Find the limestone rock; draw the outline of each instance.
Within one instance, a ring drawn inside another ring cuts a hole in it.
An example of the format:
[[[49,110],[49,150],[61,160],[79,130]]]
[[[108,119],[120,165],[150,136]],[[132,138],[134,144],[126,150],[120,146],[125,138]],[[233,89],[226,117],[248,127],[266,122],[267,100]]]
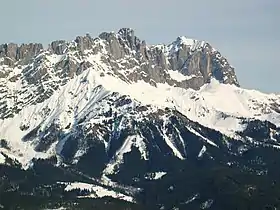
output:
[[[64,40],[56,40],[58,41],[54,41],[50,44],[49,49],[54,53],[58,55],[62,55],[65,51],[67,47],[67,42]]]

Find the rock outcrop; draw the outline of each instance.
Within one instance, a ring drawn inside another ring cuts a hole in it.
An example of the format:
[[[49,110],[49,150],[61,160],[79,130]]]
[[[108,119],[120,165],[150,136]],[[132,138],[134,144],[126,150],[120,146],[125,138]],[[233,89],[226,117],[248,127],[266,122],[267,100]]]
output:
[[[18,45],[13,43],[8,43],[10,44],[4,44],[0,45],[0,58],[4,58],[5,61],[4,64],[9,66],[13,66],[15,62],[20,61],[21,64],[25,64],[29,62],[32,58],[40,53],[43,49],[43,45],[38,43],[23,44],[19,46]]]
[[[62,55],[65,51],[67,48],[67,42],[64,40],[56,40],[58,41],[54,41],[50,44],[49,49],[52,52],[58,55]]]

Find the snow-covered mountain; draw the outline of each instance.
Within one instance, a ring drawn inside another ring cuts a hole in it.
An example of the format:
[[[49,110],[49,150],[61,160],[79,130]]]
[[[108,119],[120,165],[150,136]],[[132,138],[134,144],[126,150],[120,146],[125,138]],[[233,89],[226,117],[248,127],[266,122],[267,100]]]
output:
[[[46,50],[39,44],[18,45],[13,44],[0,45],[0,164],[9,165],[15,164],[28,171],[35,168],[38,163],[51,160],[51,166],[58,168],[69,168],[82,177],[87,177],[88,183],[83,183],[79,180],[68,182],[58,181],[53,184],[66,185],[66,192],[75,188],[88,189],[91,193],[87,197],[99,197],[110,196],[132,202],[149,204],[166,205],[162,199],[165,195],[156,203],[144,196],[137,199],[141,192],[151,188],[145,182],[161,182],[164,178],[180,180],[180,173],[185,173],[186,165],[206,161],[207,168],[214,164],[229,167],[259,175],[265,175],[270,168],[269,160],[261,154],[272,153],[278,157],[280,146],[280,95],[265,94],[255,90],[248,90],[240,88],[234,69],[222,55],[207,42],[180,37],[170,44],[149,45],[135,36],[133,30],[125,28],[116,33],[101,33],[98,38],[93,38],[88,35],[78,37],[71,42],[61,40],[52,42]],[[199,192],[189,192],[188,196],[176,195],[180,201],[174,200],[170,203],[186,206],[192,205]],[[213,198],[203,198],[199,204],[210,208],[213,202],[218,202]],[[170,185],[166,191],[176,191]],[[251,155],[247,156],[249,150]]]

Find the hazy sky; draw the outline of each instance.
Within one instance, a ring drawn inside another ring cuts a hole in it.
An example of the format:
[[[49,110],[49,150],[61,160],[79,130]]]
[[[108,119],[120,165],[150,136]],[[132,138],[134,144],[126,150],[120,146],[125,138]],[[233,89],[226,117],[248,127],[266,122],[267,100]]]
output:
[[[1,0],[0,5],[1,9],[0,16],[1,30],[0,43],[13,42],[19,43],[26,42],[40,42],[46,44],[53,40],[60,39],[72,40],[78,35],[89,33],[94,37],[104,31],[115,31],[123,27],[129,27],[134,29],[137,36],[151,44],[160,43],[169,43],[182,35],[192,38],[207,40],[226,57],[231,64],[235,67],[239,81],[243,87],[257,89],[267,92],[280,92],[280,22],[280,0],[237,0],[233,1],[223,0],[140,0],[65,0]]]

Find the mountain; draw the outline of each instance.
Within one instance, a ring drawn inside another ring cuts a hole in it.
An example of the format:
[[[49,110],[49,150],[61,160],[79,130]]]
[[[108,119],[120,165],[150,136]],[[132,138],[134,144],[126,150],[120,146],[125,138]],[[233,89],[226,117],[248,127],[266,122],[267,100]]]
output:
[[[241,88],[234,69],[220,53],[207,42],[190,39],[182,36],[169,44],[148,45],[137,37],[132,29],[124,28],[115,33],[102,32],[96,39],[89,35],[79,36],[73,41],[69,42],[62,40],[54,41],[45,50],[42,44],[4,44],[0,47],[0,208],[12,209],[150,209],[280,209],[280,171],[277,166],[280,161],[280,96]]]

